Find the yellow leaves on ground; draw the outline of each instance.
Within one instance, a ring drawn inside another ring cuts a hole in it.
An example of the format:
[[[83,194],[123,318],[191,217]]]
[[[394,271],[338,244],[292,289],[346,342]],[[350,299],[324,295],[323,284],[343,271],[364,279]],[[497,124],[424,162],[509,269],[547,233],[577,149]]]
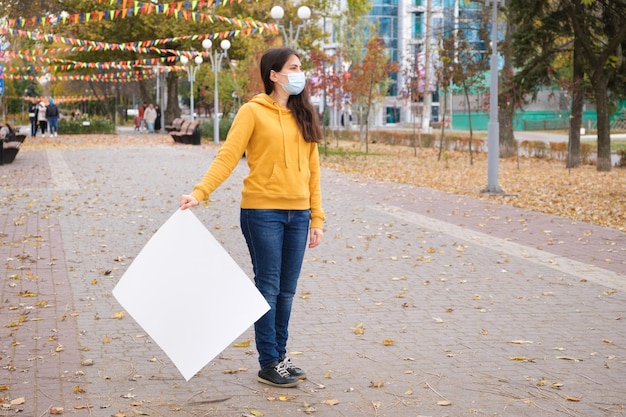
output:
[[[249,339],[247,340],[242,342],[236,343],[233,344],[233,347],[243,348],[244,347],[249,347],[251,344],[251,340]]]
[[[332,155],[323,157],[322,163],[325,168],[353,174],[368,179],[383,180],[431,188],[491,201],[508,204],[521,208],[618,229],[626,232],[626,176],[623,169],[614,169],[610,172],[597,172],[596,167],[587,165],[566,171],[564,161],[551,161],[532,158],[522,158],[500,159],[499,164],[499,184],[506,194],[501,196],[488,196],[480,193],[486,184],[487,160],[486,153],[475,154],[474,164],[470,166],[468,153],[449,151],[446,162],[437,160],[438,149],[428,148],[419,148],[415,157],[413,149],[403,146],[393,146],[378,143],[369,145],[370,155],[357,157]],[[343,141],[339,145],[346,150],[358,150],[359,143]]]
[[[508,358],[513,361],[524,362],[535,362],[535,359],[529,358],[522,356],[516,356]]]
[[[115,312],[112,317],[115,319],[120,319],[120,320],[124,318],[125,316],[125,312],[123,311],[118,311],[120,312]]]
[[[355,328],[352,328],[353,332],[357,335],[361,335],[364,334],[365,329],[363,325],[363,323],[359,323]]]

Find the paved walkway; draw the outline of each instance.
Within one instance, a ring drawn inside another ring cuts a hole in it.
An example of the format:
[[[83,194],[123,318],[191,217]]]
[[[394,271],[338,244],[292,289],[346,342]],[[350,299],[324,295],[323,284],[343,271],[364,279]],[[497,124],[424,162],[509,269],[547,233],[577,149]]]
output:
[[[163,353],[129,317],[113,318],[121,309],[110,292],[154,231],[177,209],[179,194],[189,191],[215,156],[216,147],[153,143],[152,135],[143,142],[123,147],[28,147],[29,138],[13,164],[0,166],[0,269],[3,273],[0,310],[0,416],[44,416],[56,413],[79,416],[300,416],[347,417],[376,416],[402,417],[431,416],[626,416],[626,234],[617,231],[432,190],[397,184],[365,182],[336,172],[323,170],[324,205],[328,218],[323,246],[307,252],[291,325],[290,356],[308,371],[309,379],[294,389],[271,388],[256,382],[257,361],[251,328],[236,341],[241,344],[251,340],[250,347],[231,346],[187,383]],[[251,273],[246,247],[238,225],[239,186],[246,169],[244,161],[208,204],[193,210],[247,272]]]

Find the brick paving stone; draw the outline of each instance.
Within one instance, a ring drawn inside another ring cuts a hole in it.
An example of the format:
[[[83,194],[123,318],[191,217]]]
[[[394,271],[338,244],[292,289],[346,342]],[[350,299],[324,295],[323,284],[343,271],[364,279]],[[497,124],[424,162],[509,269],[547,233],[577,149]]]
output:
[[[72,146],[49,148],[25,145],[13,164],[0,167],[2,289],[0,355],[0,397],[4,401],[0,416],[49,415],[51,407],[64,408],[64,415],[89,416],[133,415],[170,416],[379,416],[626,416],[626,330],[626,234],[613,230],[429,189],[359,179],[332,171],[323,171],[324,206],[328,216],[323,246],[307,252],[292,318],[289,354],[310,376],[295,389],[271,388],[256,382],[257,363],[252,328],[236,340],[252,342],[249,347],[230,346],[187,383],[160,349],[130,317],[113,318],[121,309],[110,292],[152,234],[177,208],[179,195],[190,190],[216,154],[214,145],[182,146],[151,139],[126,146]],[[238,221],[239,187],[246,170],[244,159],[228,181],[212,197],[212,202],[193,211],[250,276],[251,268]],[[23,396],[24,404],[7,404]]]

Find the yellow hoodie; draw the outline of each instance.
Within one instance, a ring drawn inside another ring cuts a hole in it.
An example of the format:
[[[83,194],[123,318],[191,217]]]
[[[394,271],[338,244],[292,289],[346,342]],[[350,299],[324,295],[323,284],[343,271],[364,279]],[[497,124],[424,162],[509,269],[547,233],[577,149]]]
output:
[[[216,157],[199,184],[195,185],[192,194],[198,201],[207,200],[210,196],[229,176],[237,165],[245,151],[250,173],[244,178],[244,186],[242,192],[241,208],[250,209],[311,210],[311,228],[322,228],[325,216],[321,206],[320,173],[318,144],[305,141],[291,111],[276,103],[269,95],[259,94],[241,107],[235,118],[227,136]]]

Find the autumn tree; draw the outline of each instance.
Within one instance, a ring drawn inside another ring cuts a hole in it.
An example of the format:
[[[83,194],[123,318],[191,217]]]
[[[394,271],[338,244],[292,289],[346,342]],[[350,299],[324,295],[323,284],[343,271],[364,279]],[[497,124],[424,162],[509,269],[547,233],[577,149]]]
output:
[[[402,75],[405,80],[403,87],[399,93],[399,97],[407,102],[411,112],[412,123],[412,143],[414,152],[414,156],[417,156],[417,149],[422,147],[421,129],[417,130],[418,124],[418,116],[423,117],[423,96],[424,74],[424,69],[418,58],[418,53],[416,50],[409,58],[402,70]],[[422,119],[419,124],[420,126],[424,123]]]
[[[439,53],[442,69],[438,74],[438,80],[446,95],[452,86],[461,91],[465,101],[468,115],[469,134],[468,147],[470,165],[473,165],[473,152],[472,145],[473,139],[471,94],[485,89],[483,74],[488,69],[489,61],[486,54],[468,41],[469,37],[477,39],[486,39],[487,32],[482,25],[476,28],[462,27],[448,35],[443,37]],[[443,116],[441,139],[442,145],[445,129],[445,110]],[[441,157],[441,145],[439,157]]]
[[[558,85],[566,89],[572,98],[570,110],[569,141],[567,167],[577,167],[580,163],[580,129],[582,121],[583,100],[585,93],[584,64],[581,59],[580,42],[575,37],[567,15],[560,2],[554,1],[533,0],[527,1],[512,0],[509,7],[510,19],[518,26],[513,36],[512,53],[518,71],[514,77],[514,83],[518,88],[517,99],[523,101],[528,94],[533,100],[542,88]]]
[[[374,37],[366,44],[366,53],[362,62],[353,65],[350,78],[346,84],[346,88],[351,97],[351,102],[357,111],[360,128],[360,142],[365,145],[366,153],[368,152],[368,139],[369,121],[370,115],[373,105],[381,100],[387,93],[387,89],[389,78],[389,74],[397,71],[397,64],[390,62],[382,37]]]
[[[621,0],[563,0],[565,10],[570,20],[575,36],[580,43],[580,50],[587,67],[587,71],[592,86],[596,104],[598,137],[597,150],[597,171],[611,171],[611,155],[609,87],[612,80],[624,65],[624,53],[622,47],[626,40],[626,4]]]
[[[607,171],[611,170],[610,147],[610,114],[612,90],[619,91],[616,84],[618,74],[624,71],[624,60],[623,45],[626,41],[626,8],[622,0],[590,0],[532,1],[511,0],[513,18],[520,23],[520,30],[516,32],[515,55],[521,71],[515,76],[521,86],[541,85],[538,80],[546,77],[548,72],[553,72],[552,64],[554,57],[568,47],[572,62],[572,100],[570,132],[570,154],[568,158],[568,166],[577,166],[579,162],[580,127],[585,80],[589,80],[596,106],[598,134],[597,171]]]

